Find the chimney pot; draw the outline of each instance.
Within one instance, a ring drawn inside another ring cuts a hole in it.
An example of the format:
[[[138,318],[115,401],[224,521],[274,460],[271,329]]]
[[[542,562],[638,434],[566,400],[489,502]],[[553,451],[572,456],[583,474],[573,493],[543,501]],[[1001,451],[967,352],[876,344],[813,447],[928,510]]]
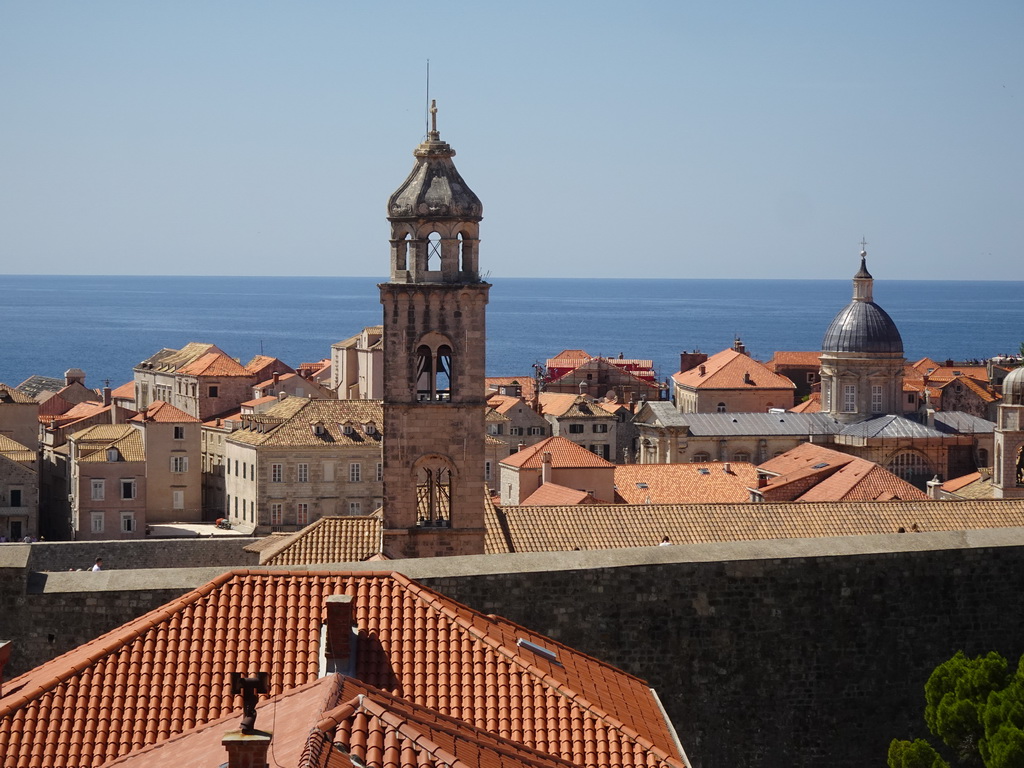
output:
[[[227,768],[264,768],[268,766],[267,757],[269,748],[272,738],[272,734],[264,731],[255,731],[248,733],[239,730],[227,732],[221,742],[228,754]]]
[[[703,377],[706,373],[706,366],[702,364],[699,367],[699,375]]]
[[[552,455],[549,451],[542,454],[542,463],[541,484],[547,484],[552,482]]]

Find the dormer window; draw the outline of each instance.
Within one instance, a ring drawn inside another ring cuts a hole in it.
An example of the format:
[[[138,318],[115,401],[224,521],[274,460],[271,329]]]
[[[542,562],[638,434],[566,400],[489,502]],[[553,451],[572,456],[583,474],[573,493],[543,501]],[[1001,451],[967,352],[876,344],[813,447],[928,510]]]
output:
[[[377,433],[377,429],[375,423],[371,421],[372,422],[367,422],[364,426],[364,430],[365,434],[370,435],[374,435]]]
[[[115,448],[108,448],[106,451],[106,460],[109,462],[116,462],[120,460],[120,456],[119,451]]]
[[[345,422],[342,426],[342,430],[344,435],[349,436],[353,435],[354,431],[353,423],[349,422]]]
[[[316,422],[311,425],[312,429],[314,435],[320,437],[324,436],[326,434],[326,430],[323,422]]]

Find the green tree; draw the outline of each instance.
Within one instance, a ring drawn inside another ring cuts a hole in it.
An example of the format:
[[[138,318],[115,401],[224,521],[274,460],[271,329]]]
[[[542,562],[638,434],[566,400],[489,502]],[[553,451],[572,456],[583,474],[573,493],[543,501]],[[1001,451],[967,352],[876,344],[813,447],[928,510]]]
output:
[[[1024,768],[1024,657],[1013,674],[1009,672],[1007,660],[996,652],[970,659],[961,651],[935,669],[925,686],[925,721],[930,731],[948,747],[957,764],[969,768]],[[892,740],[888,753],[889,768],[949,768],[948,764],[929,742],[919,739],[914,741]]]

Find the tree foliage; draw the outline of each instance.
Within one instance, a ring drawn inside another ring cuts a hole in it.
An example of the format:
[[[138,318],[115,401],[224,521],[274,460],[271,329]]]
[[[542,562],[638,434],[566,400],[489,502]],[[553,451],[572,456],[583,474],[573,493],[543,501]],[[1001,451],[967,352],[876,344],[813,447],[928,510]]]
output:
[[[961,651],[935,669],[925,686],[925,722],[929,729],[948,749],[956,764],[968,768],[1024,768],[1024,657],[1020,662],[1012,675],[1006,659],[996,652],[970,659]],[[890,768],[949,768],[949,764],[928,741],[919,739],[914,741],[893,740],[889,747],[888,764]]]

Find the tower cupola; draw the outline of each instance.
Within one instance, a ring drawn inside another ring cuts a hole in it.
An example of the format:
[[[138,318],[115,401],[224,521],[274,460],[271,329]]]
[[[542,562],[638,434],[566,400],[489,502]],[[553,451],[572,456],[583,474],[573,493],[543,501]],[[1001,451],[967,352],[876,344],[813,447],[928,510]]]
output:
[[[388,219],[391,223],[391,282],[424,282],[465,283],[479,281],[478,248],[479,223],[482,218],[482,203],[462,178],[452,160],[456,153],[448,143],[441,140],[437,125],[436,100],[431,103],[431,128],[426,138],[413,152],[416,162],[409,176],[388,200]]]

